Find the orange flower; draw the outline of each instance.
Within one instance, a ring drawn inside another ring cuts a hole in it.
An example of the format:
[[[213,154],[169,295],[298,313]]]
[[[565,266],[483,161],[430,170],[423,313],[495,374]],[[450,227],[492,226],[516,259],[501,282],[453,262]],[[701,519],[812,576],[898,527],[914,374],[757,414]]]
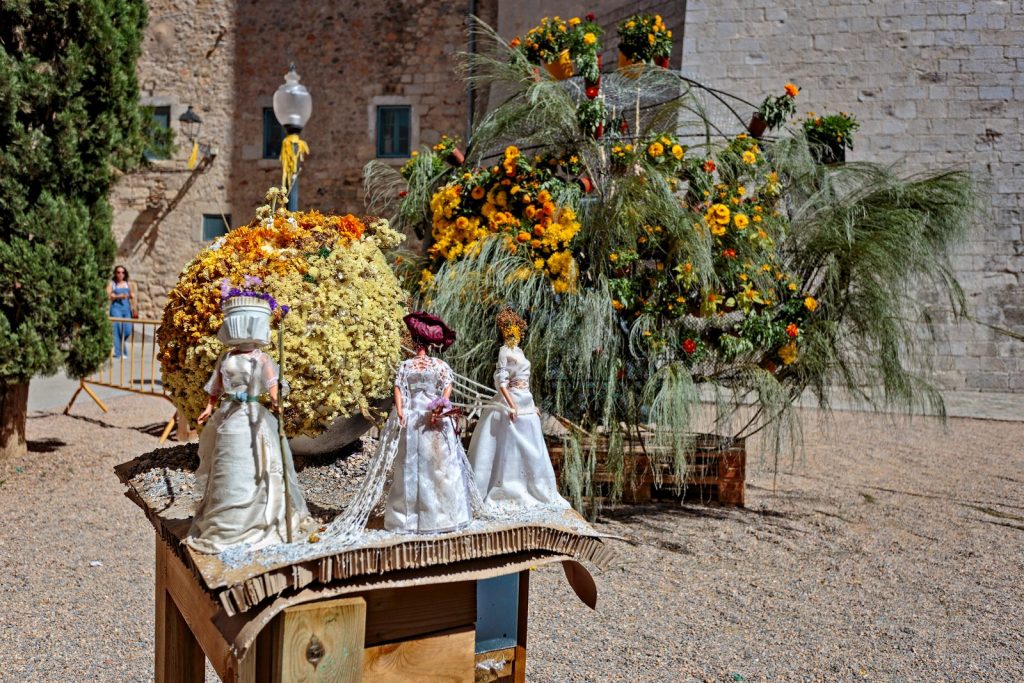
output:
[[[786,334],[791,338],[796,338],[799,334],[799,329],[795,323],[789,323],[786,328]]]
[[[788,83],[784,86],[786,94],[790,97],[795,98],[799,92],[799,88],[795,84],[791,83]]]
[[[530,241],[530,234],[524,231],[518,232],[517,239],[519,242],[524,243]]]
[[[510,41],[509,46],[512,48],[518,48],[521,43],[521,39],[517,36]]]

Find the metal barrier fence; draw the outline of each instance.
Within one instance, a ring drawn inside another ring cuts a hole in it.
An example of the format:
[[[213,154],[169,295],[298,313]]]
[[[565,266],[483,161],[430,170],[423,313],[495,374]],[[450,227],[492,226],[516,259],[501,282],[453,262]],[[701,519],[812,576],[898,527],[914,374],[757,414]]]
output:
[[[115,357],[112,349],[110,358],[94,374],[80,380],[80,384],[64,410],[64,414],[68,414],[82,390],[106,413],[109,409],[90,387],[102,387],[162,398],[170,402],[170,398],[166,394],[159,373],[157,355],[156,330],[161,321],[153,319],[141,319],[109,317],[117,335],[118,325],[124,326],[121,330],[130,329],[123,337],[120,355]],[[160,443],[164,443],[177,421],[179,441],[188,439],[188,426],[181,415],[176,411],[167,422],[160,438]]]

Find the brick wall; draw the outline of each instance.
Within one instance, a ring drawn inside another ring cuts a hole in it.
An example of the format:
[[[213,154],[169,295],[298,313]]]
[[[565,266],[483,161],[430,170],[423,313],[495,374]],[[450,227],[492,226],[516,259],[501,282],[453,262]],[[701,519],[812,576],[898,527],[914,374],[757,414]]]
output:
[[[901,163],[909,170],[968,164],[988,186],[990,211],[955,256],[955,267],[969,297],[971,313],[984,322],[1024,333],[1024,141],[1022,126],[1024,103],[1024,2],[923,0],[893,1],[832,0],[825,4],[798,0],[690,0],[683,57],[685,71],[755,101],[791,80],[804,88],[799,101],[802,112],[854,111],[862,126],[849,159]],[[1024,392],[1024,345],[971,321],[956,325],[947,321],[939,325],[937,368],[942,385],[950,389]]]
[[[204,120],[201,139],[218,149],[214,161],[196,173],[187,170],[189,143],[178,134],[179,149],[172,159],[155,161],[148,170],[123,177],[112,192],[119,256],[140,288],[141,314],[158,316],[182,266],[204,246],[201,227],[203,214],[230,214],[234,226],[248,223],[268,188],[280,182],[280,165],[276,159],[263,159],[263,108],[272,106],[272,98],[292,60],[313,97],[313,114],[303,135],[313,149],[300,181],[300,206],[328,211],[363,213],[362,168],[375,154],[375,104],[410,104],[413,109],[413,146],[436,143],[443,131],[466,136],[466,86],[454,73],[456,54],[467,49],[466,19],[471,3],[430,0],[327,3],[304,0],[252,0],[243,4],[220,0],[150,0],[150,21],[139,66],[144,103],[171,106],[172,127],[178,128],[177,119],[190,103]],[[488,23],[495,23],[497,0],[476,0],[477,13]]]

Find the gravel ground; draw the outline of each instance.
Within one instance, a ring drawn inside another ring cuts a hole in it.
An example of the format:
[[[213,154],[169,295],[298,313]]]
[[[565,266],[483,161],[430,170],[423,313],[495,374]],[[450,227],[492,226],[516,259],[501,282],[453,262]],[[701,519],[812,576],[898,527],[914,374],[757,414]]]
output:
[[[668,502],[606,510],[597,528],[631,539],[617,545],[622,560],[613,569],[595,574],[600,594],[596,613],[577,602],[557,568],[540,568],[532,579],[528,681],[1024,681],[1024,637],[1019,622],[1024,603],[1020,569],[1024,560],[1024,423],[951,420],[946,431],[931,421],[901,423],[856,413],[839,413],[825,426],[808,413],[805,458],[774,478],[768,471],[750,473],[747,510]],[[110,401],[109,415],[83,400],[72,417],[53,413],[34,414],[28,424],[31,454],[0,466],[0,681],[151,681],[153,533],[140,511],[124,497],[111,467],[154,448],[169,406],[151,398],[131,396]],[[352,469],[311,462],[299,476],[314,501],[328,507],[329,478],[344,478]]]

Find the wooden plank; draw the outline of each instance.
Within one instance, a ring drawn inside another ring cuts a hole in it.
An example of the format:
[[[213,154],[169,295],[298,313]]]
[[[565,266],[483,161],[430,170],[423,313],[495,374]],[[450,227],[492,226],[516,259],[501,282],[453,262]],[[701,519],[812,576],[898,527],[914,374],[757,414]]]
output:
[[[175,603],[169,590],[169,559],[170,551],[158,535],[156,539],[155,622],[155,683],[203,683],[205,679],[205,659],[204,654],[184,617]]]
[[[513,671],[516,654],[516,647],[502,649],[476,654],[475,683],[514,683]]]
[[[373,646],[389,642],[405,640],[412,637],[456,629],[476,623],[476,588],[475,581],[432,584],[404,588],[382,589],[360,594],[367,601],[365,645]]]
[[[361,597],[351,597],[306,604],[286,609],[277,619],[281,620],[280,634],[276,644],[274,660],[279,663],[280,674],[274,683],[357,683],[362,680],[364,637],[366,621],[366,601]]]
[[[238,663],[232,654],[230,646],[214,622],[220,614],[220,608],[198,584],[194,576],[184,565],[166,543],[158,535],[157,540],[158,549],[162,547],[165,567],[166,589],[194,637],[220,677],[225,681],[231,680],[230,670],[234,676],[239,670]]]
[[[364,653],[363,683],[474,683],[475,673],[475,658],[474,654],[475,630],[471,627],[447,633],[367,648]]]

